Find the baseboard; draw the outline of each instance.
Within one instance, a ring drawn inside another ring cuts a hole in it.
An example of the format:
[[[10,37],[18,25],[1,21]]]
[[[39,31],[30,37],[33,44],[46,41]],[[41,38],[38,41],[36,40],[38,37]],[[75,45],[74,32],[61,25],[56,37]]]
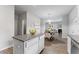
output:
[[[4,50],[8,48],[13,47],[13,45],[9,45],[11,46],[8,46],[4,48],[0,49],[0,51]]]

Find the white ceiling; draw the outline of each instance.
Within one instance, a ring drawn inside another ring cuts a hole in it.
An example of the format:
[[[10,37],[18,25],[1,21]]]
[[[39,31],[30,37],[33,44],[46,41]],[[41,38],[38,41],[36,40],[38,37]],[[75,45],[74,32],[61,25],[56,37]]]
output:
[[[57,18],[67,14],[71,11],[74,6],[72,5],[17,5],[16,4],[15,9],[17,12],[26,11],[33,13],[33,14],[42,19],[48,19]]]

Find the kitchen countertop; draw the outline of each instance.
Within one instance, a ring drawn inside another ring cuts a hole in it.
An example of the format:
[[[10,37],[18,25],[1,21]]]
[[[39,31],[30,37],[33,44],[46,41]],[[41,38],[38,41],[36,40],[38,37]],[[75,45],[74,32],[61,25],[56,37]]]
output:
[[[79,43],[79,35],[67,35],[73,39],[71,40],[77,41],[75,42]]]
[[[36,37],[38,37],[44,34],[45,33],[40,33],[42,34],[30,35],[31,34],[19,35],[13,36],[13,38],[24,42],[25,41],[30,40]]]

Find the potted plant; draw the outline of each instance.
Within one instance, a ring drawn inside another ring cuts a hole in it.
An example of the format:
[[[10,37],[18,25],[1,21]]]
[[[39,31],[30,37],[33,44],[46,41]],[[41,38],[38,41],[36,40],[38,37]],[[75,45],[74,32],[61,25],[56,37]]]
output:
[[[31,28],[29,31],[31,35],[35,35],[36,31],[36,29],[35,28]]]

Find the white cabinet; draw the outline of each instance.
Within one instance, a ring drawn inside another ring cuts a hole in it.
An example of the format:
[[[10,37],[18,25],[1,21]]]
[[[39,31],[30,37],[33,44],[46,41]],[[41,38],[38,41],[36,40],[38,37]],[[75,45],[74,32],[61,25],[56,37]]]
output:
[[[38,53],[40,53],[44,48],[44,35],[43,35],[41,36],[40,36],[38,44]]]
[[[38,52],[38,43],[35,43],[35,44],[27,48],[26,47],[24,53],[27,54],[37,54]]]
[[[29,40],[25,42],[24,43],[24,53],[27,54],[37,54],[38,52],[38,43],[39,37],[36,37],[36,38]]]
[[[16,54],[23,54],[24,52],[24,45],[22,41],[14,39],[13,42],[14,40],[13,44],[14,42],[13,49],[13,53]]]
[[[34,38],[25,42],[24,41],[25,46],[26,47],[24,48],[29,47],[38,43],[39,37],[35,37],[37,38]]]

